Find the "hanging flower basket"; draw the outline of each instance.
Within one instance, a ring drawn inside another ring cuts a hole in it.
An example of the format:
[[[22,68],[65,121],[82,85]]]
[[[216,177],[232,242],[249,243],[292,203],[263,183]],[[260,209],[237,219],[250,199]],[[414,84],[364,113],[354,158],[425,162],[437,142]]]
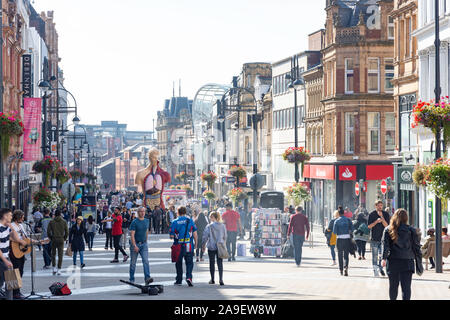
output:
[[[50,209],[54,209],[60,206],[62,201],[59,194],[55,192],[51,192],[51,191],[44,187],[45,188],[40,188],[38,192],[36,192],[33,196],[33,202],[35,206]]]
[[[85,177],[86,175],[85,173],[78,169],[76,169],[71,171],[70,172],[71,176],[76,179],[81,179]]]
[[[210,171],[207,173],[202,173],[201,178],[201,180],[206,182],[208,186],[209,189],[211,189],[213,185],[217,178],[217,176],[214,172]]]
[[[239,166],[235,166],[237,165],[233,166],[232,166],[230,170],[229,169],[228,174],[235,177],[240,179],[241,178],[245,177],[247,174],[246,170],[243,167]]]
[[[22,122],[18,116],[17,118],[17,112],[13,112],[13,114],[9,114],[0,112],[0,138],[2,154],[3,159],[7,158],[9,154],[9,149],[10,139],[13,135],[19,137],[23,135],[24,131],[24,127]]]
[[[235,204],[241,201],[246,199],[248,197],[246,193],[240,188],[234,188],[228,192],[228,196]]]
[[[45,186],[49,186],[50,182],[50,178],[52,177],[56,178],[56,174],[61,165],[59,160],[55,158],[49,157],[51,156],[46,156],[43,160],[35,162],[32,168],[33,171],[37,173],[42,173],[44,177],[44,184]]]
[[[414,181],[417,185],[424,186],[428,188],[437,196],[447,202],[450,198],[450,159],[444,159],[440,158],[435,162],[427,166],[427,165],[416,166],[415,170],[413,175]]]
[[[63,184],[69,180],[70,178],[71,180],[71,176],[67,169],[65,167],[61,167],[57,169],[55,176],[59,183]]]
[[[420,164],[417,164],[414,169],[412,177],[415,184],[419,187],[424,187],[427,185],[428,173],[428,166]]]
[[[284,160],[288,161],[290,163],[303,163],[310,160],[311,156],[307,150],[303,147],[291,147],[287,149],[286,149],[282,156]]]
[[[294,183],[293,185],[288,188],[286,192],[288,200],[292,201],[295,206],[298,206],[303,202],[311,201],[312,199],[310,192],[307,187],[299,183]]]
[[[180,180],[178,181],[182,181],[187,178],[187,174],[184,172],[180,172],[180,173],[175,175],[175,179]]]
[[[209,200],[210,201],[216,198],[216,197],[215,193],[209,190],[207,190],[203,192],[203,197]]]
[[[418,126],[418,125],[422,125],[432,130],[435,136],[440,128],[444,128],[445,151],[450,145],[450,105],[449,96],[441,98],[440,102],[438,104],[434,99],[427,102],[419,101],[417,105],[413,107],[413,120],[412,127],[414,128]]]

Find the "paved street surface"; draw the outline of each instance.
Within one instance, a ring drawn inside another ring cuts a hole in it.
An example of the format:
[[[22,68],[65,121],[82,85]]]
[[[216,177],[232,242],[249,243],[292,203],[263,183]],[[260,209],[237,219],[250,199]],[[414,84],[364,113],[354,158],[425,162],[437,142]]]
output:
[[[183,287],[177,287],[173,285],[175,277],[175,267],[170,260],[170,248],[171,242],[168,235],[151,235],[149,243],[149,251],[151,274],[157,284],[165,285],[164,293],[157,296],[142,295],[139,290],[119,282],[119,279],[129,280],[129,263],[110,264],[114,254],[113,250],[104,250],[104,235],[96,235],[94,251],[85,251],[85,267],[80,273],[80,289],[75,289],[70,297],[52,297],[52,299],[77,300],[81,299],[98,300],[144,300],[171,299],[175,300],[192,299],[196,300],[209,299],[217,300],[234,299],[294,299],[299,300],[316,299],[320,300],[353,299],[375,300],[388,299],[388,277],[374,278],[371,266],[371,252],[366,254],[366,260],[359,261],[351,257],[348,277],[340,276],[337,266],[331,266],[331,259],[328,247],[324,244],[325,240],[321,234],[315,233],[314,249],[310,247],[310,243],[305,243],[301,268],[297,268],[293,259],[282,259],[270,257],[255,258],[247,251],[247,257],[238,257],[236,262],[224,262],[224,288],[217,285],[209,285],[209,263],[206,257],[204,262],[194,264],[194,288],[189,288],[183,280]],[[414,275],[412,287],[412,299],[434,300],[439,299],[450,299],[450,259],[446,258],[443,273],[439,275],[432,271],[426,271],[422,277]],[[55,281],[69,282],[68,277],[74,274],[66,269],[72,265],[72,259],[65,255],[62,276],[53,276],[51,270],[42,270],[43,263],[42,252],[36,250],[37,266],[35,292],[49,295],[48,287]],[[31,289],[30,266],[28,258],[25,268],[23,294],[28,294]],[[136,274],[136,283],[143,283],[143,271],[139,256]],[[218,283],[218,275],[216,269],[216,283]],[[239,241],[247,244],[248,249],[249,241]],[[122,262],[122,255],[118,257]]]

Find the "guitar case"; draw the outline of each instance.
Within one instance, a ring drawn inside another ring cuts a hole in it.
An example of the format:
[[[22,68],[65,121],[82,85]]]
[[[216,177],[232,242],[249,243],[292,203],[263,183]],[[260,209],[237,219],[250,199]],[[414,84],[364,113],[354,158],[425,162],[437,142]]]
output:
[[[119,280],[120,282],[125,283],[129,285],[133,286],[141,290],[141,293],[143,294],[156,295],[153,293],[159,294],[164,292],[164,287],[165,286],[156,284],[148,285],[141,285],[127,281],[123,280]],[[156,291],[158,292],[155,291],[154,289],[158,290]]]

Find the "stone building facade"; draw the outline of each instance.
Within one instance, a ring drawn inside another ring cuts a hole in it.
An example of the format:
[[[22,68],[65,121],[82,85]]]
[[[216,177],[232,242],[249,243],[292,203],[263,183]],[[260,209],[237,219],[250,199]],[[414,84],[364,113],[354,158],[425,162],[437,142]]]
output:
[[[394,40],[389,35],[389,14],[394,7],[391,0],[369,1],[353,1],[327,0],[326,5],[325,41],[322,53],[323,75],[323,91],[322,102],[324,106],[323,125],[323,155],[305,167],[304,177],[312,182],[312,188],[318,191],[314,194],[315,205],[326,207],[315,219],[318,223],[324,223],[330,218],[333,211],[339,204],[348,207],[353,211],[359,204],[354,191],[356,181],[363,180],[366,192],[362,192],[361,202],[370,209],[379,195],[379,185],[381,180],[389,177],[393,178],[393,167],[389,157],[395,151],[395,121],[392,85],[389,81],[393,78],[394,50]],[[329,201],[334,193],[335,199]]]

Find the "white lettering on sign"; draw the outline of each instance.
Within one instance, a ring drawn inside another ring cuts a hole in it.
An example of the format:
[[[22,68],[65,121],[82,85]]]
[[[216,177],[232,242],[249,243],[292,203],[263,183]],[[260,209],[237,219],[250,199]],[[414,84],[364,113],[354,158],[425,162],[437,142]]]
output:
[[[349,179],[347,178],[351,178],[353,175],[349,170],[349,168],[346,168],[345,172],[342,174],[343,177]]]

